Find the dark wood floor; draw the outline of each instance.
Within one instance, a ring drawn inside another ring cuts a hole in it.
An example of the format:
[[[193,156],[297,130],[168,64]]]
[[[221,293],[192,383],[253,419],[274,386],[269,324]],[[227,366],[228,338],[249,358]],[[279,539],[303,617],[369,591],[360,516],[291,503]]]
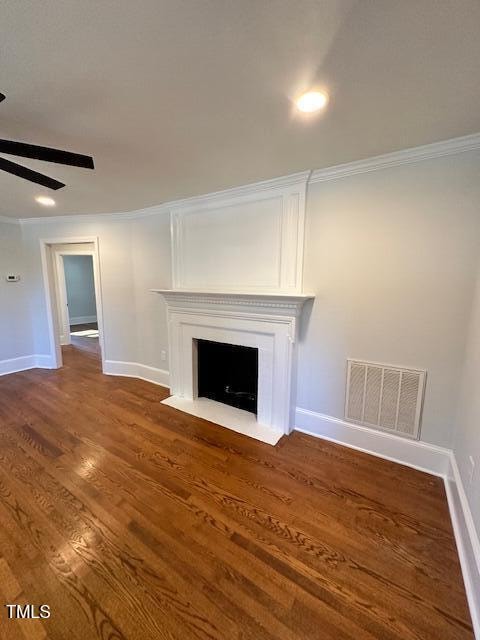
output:
[[[70,331],[73,332],[86,330],[91,329],[98,329],[98,325],[96,321],[91,323],[86,323],[80,324],[70,325]]]
[[[0,606],[0,638],[30,639],[198,639],[444,640],[473,638],[443,485],[440,479],[295,432],[273,448],[159,404],[167,391],[142,381],[101,375],[98,355],[77,344],[64,348],[64,367],[58,371],[34,370],[0,377],[0,601],[51,605],[51,619],[8,621],[5,608]]]
[[[70,325],[71,336],[70,334],[71,344],[84,351],[89,351],[96,354],[100,356],[100,352],[99,339],[97,338],[87,337],[72,335],[72,332],[75,332],[93,329],[98,329],[97,323],[87,323],[79,325]]]

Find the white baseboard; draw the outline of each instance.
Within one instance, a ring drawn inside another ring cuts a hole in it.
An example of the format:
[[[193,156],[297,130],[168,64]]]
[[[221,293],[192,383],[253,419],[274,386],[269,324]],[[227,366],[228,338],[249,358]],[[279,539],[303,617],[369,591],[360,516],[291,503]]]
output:
[[[423,471],[442,477],[447,476],[450,460],[450,450],[442,447],[416,440],[407,439],[396,435],[347,422],[337,418],[296,407],[296,430],[331,441]]]
[[[33,368],[36,366],[36,361],[34,355],[27,355],[29,356],[24,356],[0,361],[0,375],[4,375],[13,373]]]
[[[450,458],[449,472],[445,479],[446,492],[459,556],[474,630],[475,637],[480,640],[480,543],[479,536],[476,530],[472,515],[456,460],[452,451]]]
[[[91,316],[87,316],[71,317],[69,320],[70,325],[86,324],[91,323],[97,322],[97,317],[98,316],[95,315]]]
[[[107,360],[104,363],[104,373],[108,375],[114,375],[130,377],[135,377],[169,388],[169,371],[163,370],[138,363]],[[51,369],[55,368],[55,363],[50,355],[39,355],[35,354],[11,359],[0,360],[0,376],[35,368]]]
[[[53,369],[56,368],[55,363],[51,355],[38,355],[38,354],[34,356],[35,360],[35,368]]]
[[[0,376],[18,372],[34,368],[54,368],[51,356],[47,355],[29,355],[0,361]]]
[[[138,378],[165,387],[169,388],[169,371],[133,362],[106,360],[105,359],[103,372],[108,375],[112,375]]]
[[[295,429],[301,432],[330,441],[429,473],[439,476],[444,479],[449,509],[452,521],[475,637],[480,640],[480,543],[453,451],[420,441],[406,439],[386,432],[378,431],[359,425],[347,422],[340,419],[297,407]]]

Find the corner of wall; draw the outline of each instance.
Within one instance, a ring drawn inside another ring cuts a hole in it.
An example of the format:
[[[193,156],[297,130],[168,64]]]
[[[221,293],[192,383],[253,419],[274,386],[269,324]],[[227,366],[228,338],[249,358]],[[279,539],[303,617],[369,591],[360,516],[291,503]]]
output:
[[[446,493],[458,552],[461,565],[465,588],[469,605],[475,637],[480,640],[480,540],[474,522],[454,453],[452,452],[450,456],[448,473],[445,482]]]

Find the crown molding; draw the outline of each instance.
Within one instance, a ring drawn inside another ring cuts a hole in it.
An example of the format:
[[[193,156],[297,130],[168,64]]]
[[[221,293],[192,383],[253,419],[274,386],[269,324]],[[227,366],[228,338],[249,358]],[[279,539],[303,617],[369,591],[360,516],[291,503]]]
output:
[[[286,189],[302,183],[311,184],[339,179],[345,177],[378,170],[466,152],[480,150],[480,133],[474,134],[407,149],[325,168],[299,172],[285,176],[232,188],[168,202],[138,210],[122,212],[98,214],[78,214],[70,215],[13,219],[0,217],[0,221],[24,225],[55,223],[125,221],[149,217],[170,212],[178,208],[202,207],[214,203],[247,196],[266,195],[274,190]]]
[[[19,223],[23,226],[49,224],[58,223],[56,224],[66,223],[95,222],[121,220],[129,219],[130,212],[123,213],[90,214],[78,214],[40,217],[22,218],[19,219]]]
[[[17,224],[17,225],[20,224],[20,220],[16,218],[12,218],[0,215],[0,223]]]
[[[94,214],[79,214],[52,216],[25,218],[21,218],[16,221],[23,225],[27,225],[53,223],[71,223],[90,222],[123,221],[153,216],[170,212],[170,207],[166,204],[162,204],[139,210],[112,213]]]
[[[263,193],[270,193],[274,190],[286,189],[302,183],[307,184],[311,171],[309,170],[276,178],[200,195],[168,202],[138,210],[124,212],[97,214],[80,214],[26,218],[21,218],[17,221],[23,225],[52,223],[120,221],[149,217],[164,213],[168,213],[177,208],[201,207],[213,202],[239,198],[245,196],[253,196]]]
[[[302,184],[306,186],[312,171],[308,170],[271,179],[200,195],[167,203],[168,209],[173,210],[180,209],[184,210],[191,209],[199,209],[210,205],[216,202],[224,203],[228,201],[251,196],[255,198],[262,194],[271,195],[274,191],[287,190],[292,187],[297,187]]]
[[[309,184],[334,180],[349,176],[422,161],[480,149],[480,133],[451,139],[430,144],[406,149],[373,157],[312,171],[309,181]]]

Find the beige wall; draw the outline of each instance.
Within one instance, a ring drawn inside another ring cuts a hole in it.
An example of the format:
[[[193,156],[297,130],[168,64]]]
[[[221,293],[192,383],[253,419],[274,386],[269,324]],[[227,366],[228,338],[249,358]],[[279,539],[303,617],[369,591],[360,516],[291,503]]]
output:
[[[311,185],[308,190],[307,205],[304,291],[316,293],[314,305],[308,309],[300,332],[297,406],[334,417],[343,417],[346,359],[350,357],[428,369],[428,376],[421,439],[442,446],[451,446],[468,323],[479,251],[480,153],[470,152]],[[32,224],[23,226],[24,246],[28,261],[28,297],[31,305],[36,353],[48,353],[45,308],[38,239],[98,235],[99,239],[105,333],[106,359],[140,363],[166,370],[169,362],[161,360],[161,351],[169,349],[164,301],[147,289],[171,286],[169,218],[165,212],[145,218]]]
[[[30,318],[27,301],[28,278],[26,273],[21,234],[21,229],[19,225],[0,222],[0,361],[33,354],[33,345]],[[21,281],[12,283],[6,282],[5,277],[9,274],[20,275]]]
[[[142,364],[168,370],[168,333],[166,307],[163,297],[150,291],[153,288],[167,288],[171,287],[170,218],[168,214],[164,213],[155,216],[142,218],[132,222],[133,261],[134,270],[137,340],[137,361]],[[166,361],[161,360],[162,351],[165,351]]]
[[[477,531],[480,532],[480,263],[478,273],[465,352],[465,359],[456,427],[454,434],[453,447],[465,490]],[[470,457],[474,459],[475,465],[473,476],[470,475]]]
[[[467,326],[479,247],[480,225],[480,183],[479,179],[480,156],[477,152],[437,159],[311,185],[308,193],[304,290],[316,294],[313,308],[302,328],[299,361],[297,406],[334,417],[343,417],[346,365],[348,357],[428,369],[421,440],[450,447]]]
[[[137,362],[168,370],[168,338],[165,308],[161,297],[150,292],[150,288],[170,287],[170,234],[169,217],[165,212],[155,216],[130,220],[83,221],[79,220],[62,222],[30,224],[23,226],[23,238],[27,259],[26,269],[29,274],[29,298],[31,302],[31,315],[34,320],[34,336],[36,353],[45,354],[49,352],[49,345],[40,252],[40,239],[63,239],[96,236],[99,240],[99,252],[106,360]],[[161,353],[165,349],[167,361],[161,361]]]
[[[93,265],[93,260],[92,256],[78,255],[66,255],[63,259],[70,325],[79,317],[85,317],[96,318],[97,313],[96,308]]]
[[[131,221],[84,221],[72,221],[26,225],[22,227],[28,277],[28,294],[33,327],[35,350],[37,354],[49,354],[49,339],[40,251],[40,239],[47,239],[51,241],[96,236],[99,240],[99,252],[105,346],[105,357],[114,360],[134,361],[137,355],[135,297],[133,278],[132,253],[132,236]]]

